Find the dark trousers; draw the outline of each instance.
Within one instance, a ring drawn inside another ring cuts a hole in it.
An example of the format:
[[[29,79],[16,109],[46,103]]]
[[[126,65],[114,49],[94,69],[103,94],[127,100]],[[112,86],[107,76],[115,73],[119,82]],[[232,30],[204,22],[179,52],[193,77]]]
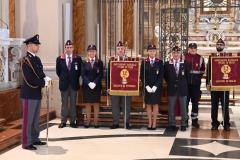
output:
[[[74,123],[76,120],[76,101],[77,91],[73,90],[71,87],[70,85],[66,91],[61,91],[61,98],[62,102],[61,113],[61,121],[62,123],[66,123],[67,121],[68,115],[70,118],[70,123]],[[70,106],[68,108],[68,106],[70,102]]]
[[[124,118],[126,115],[126,123],[129,123],[129,118],[131,107],[131,97],[129,96],[111,96],[112,111],[113,119],[113,123],[114,125],[118,125],[119,123],[120,113],[120,109],[121,109],[124,115]],[[126,104],[126,114],[125,111],[125,102]]]
[[[197,121],[198,119],[199,105],[198,107],[201,94],[200,85],[201,84],[197,85],[188,84],[188,92],[189,90],[188,94],[189,92],[187,99],[187,115],[189,111],[189,104],[190,100],[192,102],[192,106],[191,117],[192,121]]]
[[[224,122],[223,126],[230,126],[229,119],[229,91],[216,91],[212,91],[211,94],[211,112],[212,126],[216,126],[220,124],[220,122],[218,120],[218,110],[219,100],[221,103],[223,116]],[[224,96],[224,92],[225,92],[225,99]]]

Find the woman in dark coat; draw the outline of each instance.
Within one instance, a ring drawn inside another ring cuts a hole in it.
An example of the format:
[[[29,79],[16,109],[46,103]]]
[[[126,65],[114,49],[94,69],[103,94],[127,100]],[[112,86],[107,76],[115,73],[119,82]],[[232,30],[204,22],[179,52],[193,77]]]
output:
[[[164,72],[163,71],[163,63],[160,59],[156,58],[156,52],[157,54],[156,46],[154,45],[149,45],[147,50],[148,54],[148,58],[143,61],[141,67],[141,80],[143,83],[144,88],[145,86],[145,95],[144,95],[146,107],[148,118],[148,129],[151,130],[155,130],[157,125],[157,117],[159,110],[160,98],[160,94],[163,77]]]
[[[82,70],[83,86],[83,101],[86,105],[86,113],[87,121],[84,128],[88,128],[90,124],[91,120],[91,108],[93,105],[94,115],[94,127],[97,129],[98,125],[99,105],[101,97],[102,82],[103,72],[103,62],[99,59],[97,59],[96,54],[96,46],[94,45],[89,45],[87,49],[88,54],[88,58],[83,62]]]

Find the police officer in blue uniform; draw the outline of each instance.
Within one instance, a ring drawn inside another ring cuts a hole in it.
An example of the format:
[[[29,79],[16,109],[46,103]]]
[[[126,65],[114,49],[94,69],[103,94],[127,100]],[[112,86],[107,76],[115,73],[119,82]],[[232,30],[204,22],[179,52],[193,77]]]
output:
[[[146,107],[148,118],[148,130],[155,130],[157,125],[157,116],[159,111],[160,97],[161,88],[163,77],[164,72],[163,71],[163,62],[159,59],[155,57],[157,52],[156,47],[155,45],[149,45],[147,49],[148,54],[149,56],[146,60],[142,62],[141,67],[141,81],[143,82],[145,89],[145,95],[144,95]]]
[[[39,35],[36,35],[24,41],[26,45],[27,51],[26,56],[23,57],[21,61],[21,67],[22,71],[23,81],[20,87],[20,95],[23,105],[23,114],[22,137],[22,149],[34,150],[38,149],[33,145],[44,145],[47,143],[40,141],[39,136],[40,131],[39,127],[40,107],[42,97],[41,90],[44,86],[48,86],[52,78],[46,77],[43,71],[43,66],[40,58],[36,56],[40,46]]]
[[[82,68],[83,88],[83,101],[86,105],[85,104],[86,110],[86,115],[87,121],[84,128],[88,128],[90,126],[91,118],[91,108],[93,105],[94,115],[94,128],[98,128],[99,105],[101,98],[102,83],[103,71],[103,62],[99,59],[97,58],[96,53],[97,49],[95,45],[89,45],[87,49],[88,54],[88,58],[82,63]]]
[[[66,124],[68,116],[70,117],[70,127],[75,128],[77,128],[76,119],[76,103],[77,91],[80,87],[79,80],[81,73],[81,65],[82,61],[81,57],[74,53],[73,54],[74,48],[73,44],[69,39],[65,44],[65,52],[63,53],[57,58],[56,63],[56,72],[59,78],[59,89],[61,93],[62,104],[61,109],[61,122],[58,128],[62,128],[66,127]],[[69,99],[70,103],[69,110],[68,109]]]

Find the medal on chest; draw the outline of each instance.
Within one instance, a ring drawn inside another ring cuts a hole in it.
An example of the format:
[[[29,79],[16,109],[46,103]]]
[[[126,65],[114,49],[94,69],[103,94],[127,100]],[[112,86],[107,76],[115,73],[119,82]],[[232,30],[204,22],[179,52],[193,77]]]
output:
[[[75,70],[78,70],[78,65],[79,64],[75,63]]]

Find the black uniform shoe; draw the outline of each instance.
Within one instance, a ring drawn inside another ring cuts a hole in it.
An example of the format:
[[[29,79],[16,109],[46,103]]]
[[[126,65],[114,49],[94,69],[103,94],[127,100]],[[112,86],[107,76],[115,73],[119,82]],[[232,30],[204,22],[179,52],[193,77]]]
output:
[[[211,129],[212,130],[214,131],[215,129],[215,131],[218,130],[218,126],[220,125],[213,125]]]
[[[47,143],[46,142],[38,141],[39,142],[34,142],[33,145],[46,145]]]
[[[34,146],[32,145],[28,145],[30,146],[23,147],[23,149],[32,150],[36,150],[38,149]]]
[[[109,128],[111,129],[115,129],[119,128],[119,125],[117,124],[118,125],[114,124]]]
[[[182,131],[186,131],[186,126],[181,126],[180,130]]]
[[[197,128],[201,127],[200,126],[198,122],[199,121],[192,121],[192,127]]]
[[[152,127],[151,130],[156,130],[156,127]]]
[[[152,127],[147,127],[147,130],[152,130]]]
[[[70,127],[73,128],[78,128],[78,125],[75,123],[70,123]]]
[[[58,127],[58,128],[62,128],[66,127],[66,123],[60,123]]]
[[[89,128],[91,126],[87,125],[84,125],[84,128]]]
[[[129,123],[126,123],[126,129],[131,129],[131,125],[130,127]]]
[[[94,125],[94,128],[99,128],[99,125]]]
[[[226,131],[230,131],[230,126],[224,126],[224,130]]]

